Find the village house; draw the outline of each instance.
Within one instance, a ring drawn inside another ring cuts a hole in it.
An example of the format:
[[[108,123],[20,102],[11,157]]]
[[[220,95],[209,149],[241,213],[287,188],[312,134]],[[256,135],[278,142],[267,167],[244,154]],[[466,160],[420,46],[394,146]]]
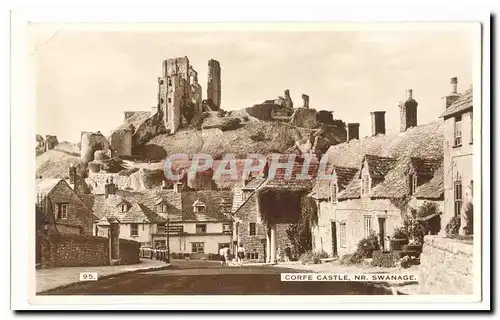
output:
[[[443,221],[445,225],[454,217],[461,217],[461,221],[460,234],[466,233],[464,229],[466,222],[462,213],[472,207],[473,183],[473,92],[472,87],[468,89],[462,94],[457,93],[457,87],[458,83],[457,78],[452,78],[451,81],[452,88],[451,92],[443,98],[445,112],[441,116],[444,120],[444,167],[448,169],[444,173],[444,188],[445,196]]]
[[[284,208],[272,213],[275,217],[274,222],[267,221],[263,217],[263,209],[259,205],[259,192],[266,191],[273,193],[283,191],[300,192],[312,188],[312,178],[316,175],[318,168],[318,162],[313,162],[308,165],[305,174],[310,175],[309,179],[303,179],[299,177],[303,172],[304,164],[298,161],[281,161],[280,167],[275,170],[269,168],[269,161],[261,175],[246,178],[241,185],[234,188],[233,206],[232,211],[234,222],[233,235],[234,233],[233,251],[241,244],[244,246],[247,260],[254,261],[274,263],[279,259],[284,259],[285,249],[292,246],[287,233],[290,224],[297,222],[299,218]],[[300,195],[296,199],[300,212]],[[271,199],[280,197],[271,194]],[[276,174],[270,177],[271,170]]]
[[[217,254],[219,249],[230,244],[232,235],[232,222],[230,214],[232,195],[231,191],[208,190],[198,191],[191,191],[183,190],[183,183],[175,183],[173,189],[152,189],[140,191],[119,190],[110,180],[105,189],[105,194],[95,195],[93,209],[96,216],[101,219],[94,227],[96,236],[105,229],[106,222],[104,218],[112,216],[116,218],[120,224],[120,238],[138,241],[144,246],[149,246],[165,248],[169,237],[170,253],[189,253],[198,257],[204,257],[210,254]],[[105,228],[100,228],[102,223]]]
[[[417,104],[410,89],[406,100],[399,103],[401,119],[399,133],[385,134],[385,111],[372,112],[372,136],[360,140],[356,138],[331,147],[325,155],[328,159],[329,170],[336,173],[330,181],[317,181],[309,196],[317,201],[318,213],[318,224],[312,227],[313,251],[326,252],[332,257],[354,252],[359,241],[373,233],[377,234],[382,249],[388,249],[389,239],[396,228],[403,226],[403,218],[413,209],[418,209],[424,202],[436,202],[440,211],[427,219],[439,219],[443,209],[443,124],[438,122],[417,126]]]
[[[74,176],[68,181],[64,179],[48,178],[36,180],[37,208],[37,212],[43,213],[52,212],[54,219],[44,219],[44,221],[55,225],[55,229],[61,233],[68,233],[92,235],[92,229],[93,223],[96,218],[93,214],[89,204],[89,195],[85,194],[81,194],[76,191],[80,189],[78,184],[71,186],[70,183],[75,181]]]

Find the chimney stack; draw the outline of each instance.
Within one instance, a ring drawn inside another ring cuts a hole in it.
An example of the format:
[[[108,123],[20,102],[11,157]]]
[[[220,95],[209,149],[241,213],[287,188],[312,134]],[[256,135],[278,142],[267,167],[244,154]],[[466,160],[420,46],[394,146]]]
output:
[[[378,134],[385,134],[385,111],[374,111],[370,113],[371,115],[372,132],[372,136],[376,136]]]
[[[303,103],[303,107],[305,108],[309,108],[309,96],[305,94],[302,94]]]
[[[176,182],[174,185],[174,192],[177,193],[181,193],[183,188],[183,183],[181,182]]]
[[[450,106],[457,100],[459,99],[460,95],[457,90],[458,81],[458,77],[454,77],[450,79],[451,88],[451,92],[446,96],[442,98],[443,104],[446,110],[449,106]]]
[[[417,108],[418,104],[416,100],[412,98],[413,89],[407,89],[407,100],[399,102],[400,114],[400,132],[405,132],[409,128],[417,126]]]
[[[359,128],[360,124],[358,123],[348,123],[347,127],[348,131],[347,133],[348,137],[347,141],[350,141],[354,139],[358,139],[359,141]]]
[[[76,166],[75,168],[74,164],[70,164],[69,169],[69,175],[70,185],[74,185],[76,182],[76,174],[77,176],[76,170]]]
[[[108,198],[110,194],[111,195],[115,195],[116,193],[117,186],[113,183],[113,178],[112,176],[106,180],[105,189],[105,198]]]
[[[165,190],[166,188],[167,190],[167,185],[165,180],[163,180],[162,183],[161,189]]]

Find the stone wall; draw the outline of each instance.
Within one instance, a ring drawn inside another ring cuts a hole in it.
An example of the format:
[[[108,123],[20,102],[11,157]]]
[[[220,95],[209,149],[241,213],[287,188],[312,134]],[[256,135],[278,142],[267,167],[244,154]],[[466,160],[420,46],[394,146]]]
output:
[[[120,264],[132,264],[139,263],[139,249],[141,244],[139,243],[140,242],[123,239],[119,239],[120,260]]]
[[[111,148],[115,155],[122,156],[132,156],[132,138],[133,134],[132,130],[128,129],[121,129],[115,131],[111,134],[110,139]]]
[[[315,109],[311,109],[302,107],[301,108],[297,108],[293,113],[290,123],[291,124],[295,126],[307,128],[314,128],[317,126],[316,113],[317,113]]]
[[[49,236],[37,235],[41,248],[42,255],[41,262],[43,267],[57,267],[80,266],[94,266],[109,265],[109,243],[107,238],[87,235],[57,233]]]
[[[421,259],[419,280],[420,294],[473,294],[473,277],[472,273],[473,263],[473,245],[456,239],[452,239],[438,236],[425,236],[424,243]]]

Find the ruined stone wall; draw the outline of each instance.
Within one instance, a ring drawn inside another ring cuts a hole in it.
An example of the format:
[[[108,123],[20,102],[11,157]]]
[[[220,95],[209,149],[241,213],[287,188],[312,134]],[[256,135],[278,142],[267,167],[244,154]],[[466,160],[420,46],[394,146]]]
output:
[[[473,245],[459,240],[436,236],[425,236],[424,241],[423,250],[420,259],[419,280],[420,294],[445,294],[449,295],[464,294],[473,294]]]
[[[46,135],[45,143],[46,149],[47,151],[52,149],[58,144],[59,144],[57,137],[53,135]]]
[[[316,113],[317,113],[315,109],[311,109],[302,107],[295,109],[291,119],[290,124],[300,127],[309,128],[315,128],[317,125]]]
[[[99,150],[103,150],[104,152],[108,152],[110,145],[107,139],[100,133],[82,132],[81,135],[81,147],[80,156],[83,163],[88,163],[94,159],[94,155],[95,151]]]
[[[214,111],[219,110],[221,105],[221,73],[220,64],[217,60],[210,59],[208,62],[208,70],[207,93],[207,100],[212,102],[213,107]]]
[[[113,151],[113,155],[124,156],[132,156],[132,140],[133,134],[132,130],[128,129],[122,129],[115,131],[111,134],[110,139],[110,144]]]
[[[144,121],[136,128],[132,137],[132,153],[135,154],[137,148],[139,148],[145,144],[151,139],[156,136],[161,134],[166,133],[166,129],[165,124],[163,120],[162,114],[158,113],[150,117]]]

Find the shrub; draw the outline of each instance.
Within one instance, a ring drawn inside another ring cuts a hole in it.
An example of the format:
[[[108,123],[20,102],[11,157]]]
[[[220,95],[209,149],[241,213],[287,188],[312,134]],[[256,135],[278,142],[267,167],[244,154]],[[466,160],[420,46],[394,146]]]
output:
[[[461,221],[459,216],[456,216],[452,218],[446,226],[445,230],[447,235],[456,235],[459,233],[460,225]]]
[[[300,259],[301,264],[319,264],[321,263],[321,259],[327,257],[328,255],[324,252],[317,252],[307,251],[301,255],[299,261]]]
[[[408,233],[406,229],[402,227],[398,228],[396,228],[393,233],[393,238],[396,239],[409,239],[409,237]]]
[[[353,254],[347,254],[343,256],[342,255],[341,262],[340,260],[341,265],[351,265],[360,263],[363,259],[359,254],[355,253]]]
[[[373,252],[373,259],[371,263],[372,266],[383,267],[389,268],[395,266],[395,258],[392,252],[383,252],[379,250]]]
[[[356,253],[360,255],[363,258],[371,258],[375,250],[379,250],[379,246],[378,237],[373,231],[368,237],[361,239],[358,243],[357,249]]]

